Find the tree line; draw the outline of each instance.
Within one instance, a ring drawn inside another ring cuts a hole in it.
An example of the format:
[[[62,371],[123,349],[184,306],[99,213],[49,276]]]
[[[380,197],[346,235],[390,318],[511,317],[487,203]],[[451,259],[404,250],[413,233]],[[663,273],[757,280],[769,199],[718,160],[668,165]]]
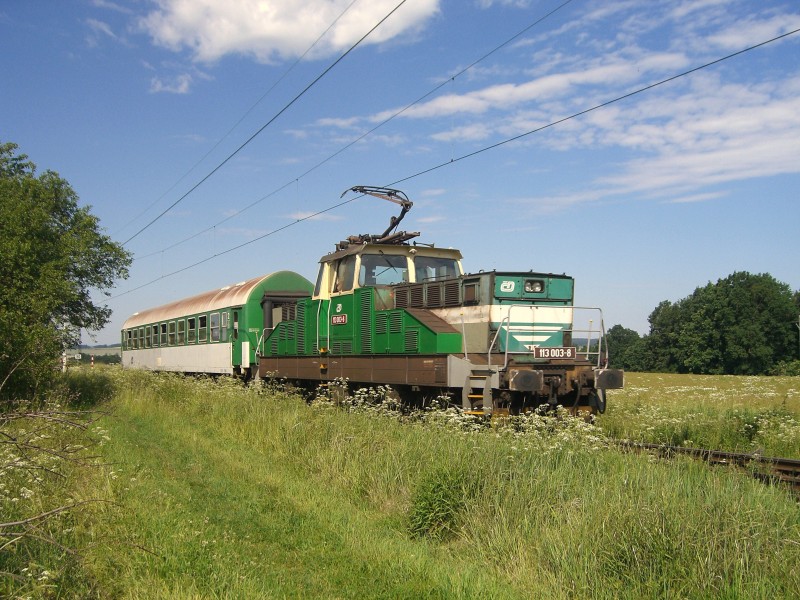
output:
[[[793,292],[788,284],[780,282],[769,274],[753,274],[746,272],[735,272],[727,277],[698,288],[690,295],[676,302],[662,301],[649,316],[650,331],[642,337],[637,332],[617,324],[607,332],[606,341],[609,352],[609,365],[631,371],[745,375],[780,374],[800,375],[800,343],[799,338],[800,292]]]

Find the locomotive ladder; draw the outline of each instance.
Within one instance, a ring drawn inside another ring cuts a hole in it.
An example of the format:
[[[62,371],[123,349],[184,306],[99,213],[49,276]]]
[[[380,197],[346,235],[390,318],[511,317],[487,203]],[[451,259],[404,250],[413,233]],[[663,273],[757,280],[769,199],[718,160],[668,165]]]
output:
[[[472,368],[466,378],[465,383],[462,389],[462,408],[467,411],[475,410],[475,404],[482,404],[483,408],[482,414],[491,414],[492,410],[492,398],[491,377],[494,372],[492,369],[482,368]]]

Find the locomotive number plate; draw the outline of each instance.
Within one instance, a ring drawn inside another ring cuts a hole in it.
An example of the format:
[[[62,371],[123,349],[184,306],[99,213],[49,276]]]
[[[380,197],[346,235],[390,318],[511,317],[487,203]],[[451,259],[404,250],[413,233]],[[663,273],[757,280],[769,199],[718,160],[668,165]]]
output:
[[[347,324],[347,314],[339,314],[335,315],[331,315],[331,321],[332,325],[342,325]]]
[[[577,351],[576,347],[534,347],[533,352],[534,358],[545,359],[575,359],[577,356]]]

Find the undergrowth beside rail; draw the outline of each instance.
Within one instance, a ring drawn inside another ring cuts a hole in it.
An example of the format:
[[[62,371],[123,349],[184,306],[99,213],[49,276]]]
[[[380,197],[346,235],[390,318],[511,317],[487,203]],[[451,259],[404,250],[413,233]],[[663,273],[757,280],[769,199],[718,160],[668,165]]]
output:
[[[656,374],[626,374],[626,389],[613,391],[607,413],[598,419],[598,426],[610,436],[638,441],[748,453],[758,453],[764,456],[800,459],[800,377],[778,376],[769,377]]]
[[[531,416],[488,425],[453,410],[430,410],[409,416],[375,403],[380,389],[335,402],[323,398],[311,404],[278,389],[241,385],[229,379],[201,380],[111,369],[115,394],[102,421],[104,470],[93,470],[73,484],[82,496],[106,499],[88,514],[76,515],[71,540],[83,543],[70,572],[49,564],[47,586],[28,586],[29,597],[208,598],[627,598],[790,597],[800,589],[800,507],[785,490],[750,480],[746,475],[683,458],[664,460],[620,452],[607,439],[631,400],[610,398],[608,411],[595,427],[575,418]],[[648,405],[641,384],[631,404]]]

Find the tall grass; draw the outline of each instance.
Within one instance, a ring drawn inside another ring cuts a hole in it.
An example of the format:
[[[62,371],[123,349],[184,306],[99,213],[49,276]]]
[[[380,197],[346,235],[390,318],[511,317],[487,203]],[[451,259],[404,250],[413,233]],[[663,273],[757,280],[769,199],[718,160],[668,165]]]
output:
[[[799,590],[800,508],[784,489],[767,487],[736,472],[714,470],[690,460],[663,461],[616,451],[599,429],[575,419],[529,417],[510,426],[489,428],[462,421],[453,413],[434,413],[409,420],[357,401],[345,406],[322,402],[311,405],[275,390],[240,387],[226,380],[201,382],[125,373],[127,384],[115,403],[116,417],[107,422],[112,434],[109,458],[121,464],[111,485],[113,496],[124,509],[111,514],[107,526],[136,550],[106,550],[94,556],[88,566],[94,578],[122,597],[382,597],[503,598],[787,597]]]
[[[626,389],[614,391],[609,400],[609,410],[597,420],[599,427],[614,437],[640,441],[699,447],[741,452],[757,452],[763,455],[800,459],[800,377],[753,377],[652,374],[626,374]]]
[[[320,401],[310,404],[279,390],[238,384],[230,380],[189,380],[176,376],[110,371],[114,380],[113,413],[101,422],[108,439],[102,449],[107,469],[82,480],[77,490],[111,500],[76,522],[74,535],[84,541],[77,571],[50,570],[50,586],[39,596],[141,598],[757,598],[793,597],[800,589],[800,507],[785,489],[766,486],[742,474],[685,459],[665,460],[620,452],[609,442],[608,433],[629,402],[643,406],[657,399],[633,378],[634,399],[612,397],[598,427],[573,418],[531,416],[489,426],[449,409],[408,416],[368,403],[363,395],[343,402]],[[698,407],[676,401],[697,392],[675,393],[674,414]],[[786,411],[796,399],[789,385]],[[720,401],[717,410],[734,409]]]

